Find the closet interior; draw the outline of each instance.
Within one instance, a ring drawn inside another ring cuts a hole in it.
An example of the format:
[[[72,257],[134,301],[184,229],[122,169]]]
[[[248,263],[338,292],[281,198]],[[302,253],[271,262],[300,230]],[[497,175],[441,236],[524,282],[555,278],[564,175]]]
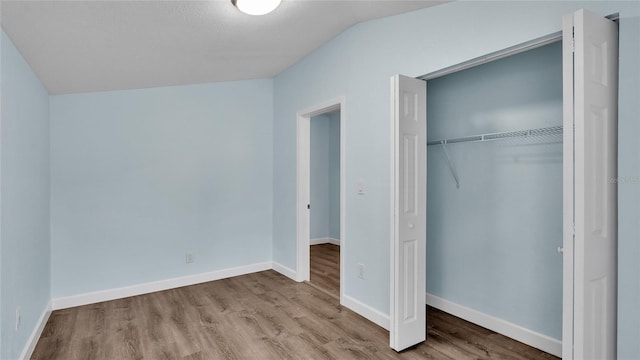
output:
[[[557,250],[562,244],[562,42],[555,42],[543,46],[427,81],[427,300],[454,303],[558,340],[562,337],[562,256]]]

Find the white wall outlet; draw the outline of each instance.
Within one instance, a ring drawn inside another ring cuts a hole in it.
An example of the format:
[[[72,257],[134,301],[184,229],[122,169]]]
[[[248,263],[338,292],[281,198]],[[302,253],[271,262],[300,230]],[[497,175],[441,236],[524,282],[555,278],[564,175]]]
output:
[[[17,307],[15,313],[15,332],[16,330],[17,332],[21,325],[21,307]]]
[[[185,256],[185,261],[187,264],[195,262],[195,258],[193,254],[191,253],[186,253]]]
[[[357,264],[358,268],[358,278],[363,279],[364,279],[364,265],[360,263]]]

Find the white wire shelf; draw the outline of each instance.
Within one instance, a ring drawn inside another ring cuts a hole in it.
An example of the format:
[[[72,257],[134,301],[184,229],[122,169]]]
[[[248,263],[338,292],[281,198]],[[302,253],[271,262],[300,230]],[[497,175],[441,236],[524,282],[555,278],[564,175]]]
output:
[[[438,145],[442,145],[445,157],[453,178],[456,184],[456,188],[460,188],[460,181],[455,167],[447,149],[447,145],[471,142],[483,142],[501,140],[505,140],[511,145],[554,143],[562,142],[563,126],[549,127],[525,130],[485,134],[449,139],[445,139],[427,142],[427,146]]]
[[[427,146],[438,145],[444,145],[471,142],[484,142],[489,141],[504,140],[508,139],[513,140],[533,140],[536,142],[547,139],[553,141],[562,141],[563,127],[561,126],[555,126],[551,127],[505,132],[484,134],[450,139],[446,139],[431,141],[427,141]]]

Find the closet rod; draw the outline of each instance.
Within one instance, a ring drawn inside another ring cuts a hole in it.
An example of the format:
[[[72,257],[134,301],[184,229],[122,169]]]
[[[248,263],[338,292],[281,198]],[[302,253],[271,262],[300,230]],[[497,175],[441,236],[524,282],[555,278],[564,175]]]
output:
[[[563,126],[552,126],[554,127],[549,127],[525,130],[505,132],[493,133],[448,139],[436,140],[427,142],[427,146],[436,145],[442,145],[469,142],[479,142],[495,140],[501,140],[511,138],[529,138],[539,136],[543,136],[562,135],[563,131]]]

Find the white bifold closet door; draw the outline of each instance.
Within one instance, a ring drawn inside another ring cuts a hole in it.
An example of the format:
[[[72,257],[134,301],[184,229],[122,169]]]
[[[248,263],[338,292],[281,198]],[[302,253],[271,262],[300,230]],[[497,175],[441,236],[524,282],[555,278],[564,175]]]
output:
[[[391,80],[391,135],[391,182],[391,202],[392,206],[391,241],[390,346],[398,352],[426,340],[426,166],[426,82],[397,74]]]
[[[564,230],[563,234],[564,258],[563,359],[616,359],[617,263],[616,259],[617,243],[617,75],[618,53],[617,26],[614,22],[584,10],[564,16],[563,26],[564,126]]]

